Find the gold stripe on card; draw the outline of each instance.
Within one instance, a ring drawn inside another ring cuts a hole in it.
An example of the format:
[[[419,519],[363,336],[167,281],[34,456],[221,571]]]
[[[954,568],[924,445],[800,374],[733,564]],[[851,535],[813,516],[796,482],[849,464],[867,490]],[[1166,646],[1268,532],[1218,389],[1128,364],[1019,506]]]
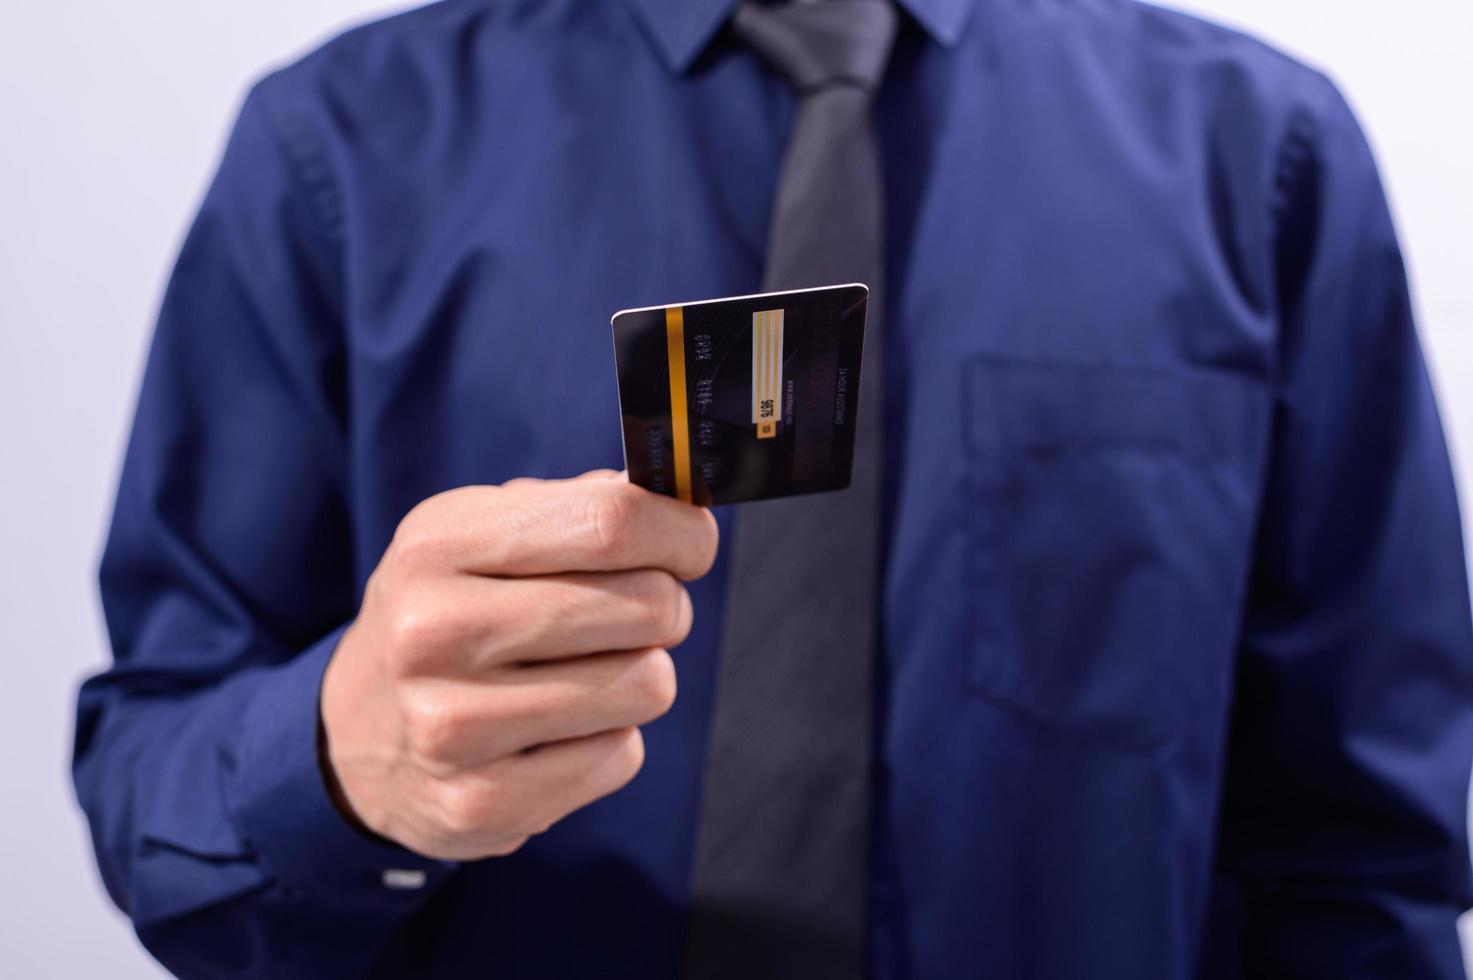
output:
[[[760,432],[763,437],[770,437],[775,434],[775,424],[773,420],[774,403],[772,393],[774,354],[774,335],[777,313],[769,310],[765,315],[764,344],[765,360],[763,378],[763,400],[767,407],[764,413],[764,423]]]
[[[760,410],[762,367],[763,313],[758,311],[752,314],[752,359],[751,420],[754,424],[758,424],[760,420]]]
[[[753,312],[752,320],[752,421],[756,427],[758,439],[774,438],[777,433],[778,407],[781,394],[783,309]]]
[[[666,307],[667,348],[671,399],[671,418],[676,493],[677,499],[692,503],[691,474],[683,312],[683,306]]]

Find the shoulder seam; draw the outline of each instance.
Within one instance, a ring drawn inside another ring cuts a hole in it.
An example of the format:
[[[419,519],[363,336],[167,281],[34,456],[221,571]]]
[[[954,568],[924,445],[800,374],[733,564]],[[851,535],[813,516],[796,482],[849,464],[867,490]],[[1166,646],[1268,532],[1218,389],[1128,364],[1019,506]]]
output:
[[[343,210],[340,196],[326,159],[312,147],[308,127],[304,120],[291,118],[279,108],[266,90],[282,73],[278,71],[269,75],[254,86],[247,98],[247,112],[253,108],[260,114],[262,127],[282,157],[290,174],[306,198],[311,201],[325,232],[334,241],[342,238]]]

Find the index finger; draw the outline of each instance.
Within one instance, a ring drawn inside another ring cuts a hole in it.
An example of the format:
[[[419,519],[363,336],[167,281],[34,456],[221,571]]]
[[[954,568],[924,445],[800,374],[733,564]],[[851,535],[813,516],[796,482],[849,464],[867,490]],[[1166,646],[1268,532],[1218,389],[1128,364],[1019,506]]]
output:
[[[714,562],[718,544],[716,521],[709,511],[635,486],[622,478],[604,477],[567,480],[516,480],[498,487],[467,487],[432,498],[434,515],[427,515],[443,537],[438,546],[456,569],[471,573],[506,576],[530,576],[582,571],[603,572],[656,567],[687,581],[702,577]]]

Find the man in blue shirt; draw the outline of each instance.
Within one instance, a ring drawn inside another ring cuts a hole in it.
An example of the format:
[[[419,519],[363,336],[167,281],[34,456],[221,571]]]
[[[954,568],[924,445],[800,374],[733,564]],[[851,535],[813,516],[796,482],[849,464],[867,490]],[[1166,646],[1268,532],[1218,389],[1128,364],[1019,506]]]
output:
[[[607,317],[618,308],[755,291],[794,93],[728,34],[732,0],[450,0],[349,33],[253,89],[166,292],[100,578],[116,663],[81,690],[74,774],[107,886],[152,952],[180,976],[678,976],[728,566],[716,539],[741,519],[645,495],[608,473],[622,458]],[[1462,976],[1454,921],[1471,901],[1465,811],[1473,739],[1473,646],[1456,499],[1391,222],[1369,149],[1344,102],[1325,78],[1240,35],[1125,0],[901,0],[902,29],[876,100],[888,231],[885,569],[869,885],[869,968],[876,977]]]

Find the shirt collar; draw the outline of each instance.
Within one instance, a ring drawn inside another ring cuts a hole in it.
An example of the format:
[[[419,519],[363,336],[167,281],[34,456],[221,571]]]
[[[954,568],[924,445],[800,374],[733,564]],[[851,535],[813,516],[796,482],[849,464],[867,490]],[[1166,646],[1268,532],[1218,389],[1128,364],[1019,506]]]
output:
[[[711,41],[736,7],[739,0],[628,0],[672,71],[684,72]],[[896,0],[930,35],[942,44],[950,46],[960,38],[976,0]]]

